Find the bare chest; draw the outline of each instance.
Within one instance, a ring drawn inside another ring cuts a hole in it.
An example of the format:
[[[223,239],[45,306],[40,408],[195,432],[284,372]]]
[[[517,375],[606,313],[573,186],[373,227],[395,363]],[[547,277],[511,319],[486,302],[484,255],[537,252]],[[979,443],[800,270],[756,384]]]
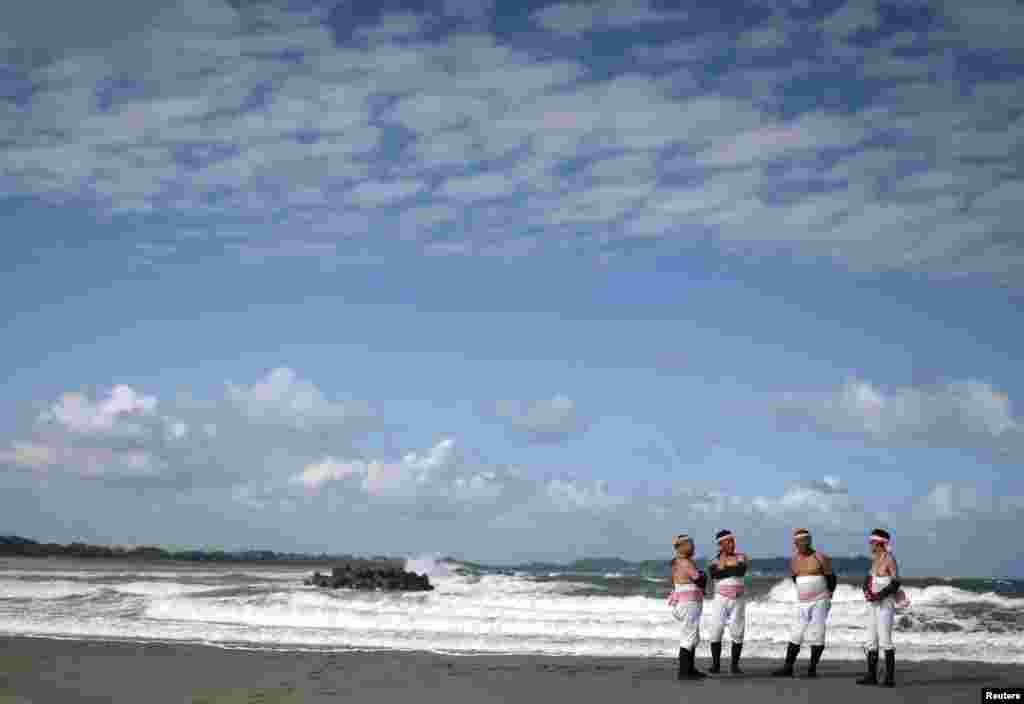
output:
[[[820,575],[824,574],[822,565],[819,559],[815,555],[801,556],[793,557],[792,566],[794,574],[798,576],[807,576]]]

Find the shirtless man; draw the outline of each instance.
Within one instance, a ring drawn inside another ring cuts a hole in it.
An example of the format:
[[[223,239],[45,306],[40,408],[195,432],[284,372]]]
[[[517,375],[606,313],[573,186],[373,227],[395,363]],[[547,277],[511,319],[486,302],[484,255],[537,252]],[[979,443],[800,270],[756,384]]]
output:
[[[698,570],[693,560],[695,550],[693,542],[687,534],[679,534],[672,543],[677,555],[672,561],[672,573],[673,591],[669,597],[669,603],[672,607],[674,619],[682,623],[682,633],[680,639],[678,673],[678,680],[696,680],[707,678],[706,674],[697,670],[694,663],[695,650],[700,638],[699,629],[702,611],[706,576],[702,571]]]
[[[869,604],[868,615],[868,639],[865,645],[867,660],[867,672],[865,676],[857,680],[857,684],[878,685],[877,672],[879,646],[885,650],[885,679],[882,685],[893,688],[895,660],[892,633],[897,596],[900,586],[896,561],[889,551],[890,534],[886,531],[879,528],[871,532],[869,540],[872,553],[872,567],[864,582],[864,595]]]
[[[714,673],[720,672],[720,666],[723,633],[728,624],[731,643],[731,674],[741,674],[739,663],[745,627],[745,576],[750,563],[745,554],[736,552],[736,543],[734,534],[726,529],[717,533],[716,538],[719,548],[719,554],[710,564],[708,569],[709,575],[715,582],[715,595],[711,605],[711,622],[709,635],[712,663],[709,672]]]
[[[811,647],[810,663],[806,675],[810,679],[817,676],[816,668],[824,649],[826,623],[837,581],[833,572],[830,558],[812,548],[810,532],[805,529],[796,529],[793,534],[795,554],[790,563],[792,578],[796,586],[798,599],[797,622],[791,634],[784,666],[773,672],[773,676],[793,676],[795,660],[805,639]]]

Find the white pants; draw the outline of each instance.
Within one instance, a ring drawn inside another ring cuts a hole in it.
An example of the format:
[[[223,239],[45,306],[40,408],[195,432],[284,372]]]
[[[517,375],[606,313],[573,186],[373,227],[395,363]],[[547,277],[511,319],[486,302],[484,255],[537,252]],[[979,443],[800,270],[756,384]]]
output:
[[[742,643],[745,629],[745,607],[746,601],[745,597],[731,598],[725,597],[719,594],[715,596],[710,606],[709,641],[713,643],[721,643],[726,626],[728,626],[730,639],[733,643]]]
[[[868,636],[865,647],[868,651],[881,649],[888,650],[893,650],[892,634],[895,611],[895,601],[893,597],[889,597],[879,602],[868,602],[868,612],[867,616]]]
[[[700,641],[700,633],[699,629],[703,607],[703,601],[688,601],[676,603],[672,608],[673,617],[682,624],[682,629],[679,643],[680,647],[691,651],[695,650]]]
[[[825,642],[826,623],[831,604],[831,599],[821,599],[813,602],[799,603],[797,609],[797,622],[790,636],[790,642],[799,645],[805,642],[809,645],[816,645],[823,646]]]

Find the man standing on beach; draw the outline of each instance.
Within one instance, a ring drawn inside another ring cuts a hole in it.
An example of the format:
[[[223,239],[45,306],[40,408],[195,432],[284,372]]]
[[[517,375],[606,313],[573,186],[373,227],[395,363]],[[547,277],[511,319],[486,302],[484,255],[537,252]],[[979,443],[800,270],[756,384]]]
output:
[[[682,624],[679,652],[678,680],[697,680],[705,678],[706,674],[697,670],[694,663],[695,651],[700,639],[699,629],[706,583],[706,575],[697,568],[693,560],[695,550],[693,542],[686,533],[677,536],[672,543],[677,555],[672,561],[672,572],[673,592],[668,596],[674,618]]]
[[[711,622],[709,634],[712,664],[708,671],[714,674],[720,672],[720,667],[723,633],[728,624],[731,646],[731,674],[741,674],[739,663],[745,627],[745,577],[749,564],[745,554],[736,552],[736,543],[734,534],[726,529],[717,533],[716,538],[719,548],[719,554],[708,567],[709,576],[715,581],[715,594],[711,606]]]
[[[797,622],[790,636],[784,667],[773,672],[773,676],[793,676],[795,661],[804,640],[811,646],[810,662],[806,676],[811,679],[817,676],[816,668],[824,649],[826,623],[837,580],[833,572],[830,558],[812,548],[810,531],[801,528],[794,531],[793,538],[795,554],[791,561],[791,574],[797,590],[798,604],[796,615]]]
[[[864,595],[869,604],[868,615],[868,638],[865,648],[867,659],[867,674],[862,678],[858,679],[856,683],[871,685],[878,684],[877,676],[878,652],[880,645],[885,651],[885,662],[886,668],[884,686],[893,687],[895,661],[892,634],[896,603],[901,596],[896,560],[889,551],[890,535],[886,530],[876,529],[871,534],[869,539],[872,553],[872,564],[871,569],[864,583]]]

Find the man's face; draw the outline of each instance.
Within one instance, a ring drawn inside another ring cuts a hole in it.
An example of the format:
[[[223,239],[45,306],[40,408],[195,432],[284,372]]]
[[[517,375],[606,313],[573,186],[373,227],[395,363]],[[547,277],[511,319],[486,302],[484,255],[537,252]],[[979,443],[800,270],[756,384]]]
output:
[[[809,537],[800,537],[794,539],[793,542],[795,548],[797,552],[802,553],[807,553],[810,546],[811,541]]]
[[[721,544],[723,554],[727,555],[731,555],[735,553],[736,546],[735,539],[730,537],[722,541]]]
[[[694,551],[694,546],[691,540],[684,540],[676,544],[676,553],[681,557],[688,558],[692,556]]]
[[[870,543],[872,555],[876,557],[880,556],[884,551],[884,547],[878,542],[873,541]]]

